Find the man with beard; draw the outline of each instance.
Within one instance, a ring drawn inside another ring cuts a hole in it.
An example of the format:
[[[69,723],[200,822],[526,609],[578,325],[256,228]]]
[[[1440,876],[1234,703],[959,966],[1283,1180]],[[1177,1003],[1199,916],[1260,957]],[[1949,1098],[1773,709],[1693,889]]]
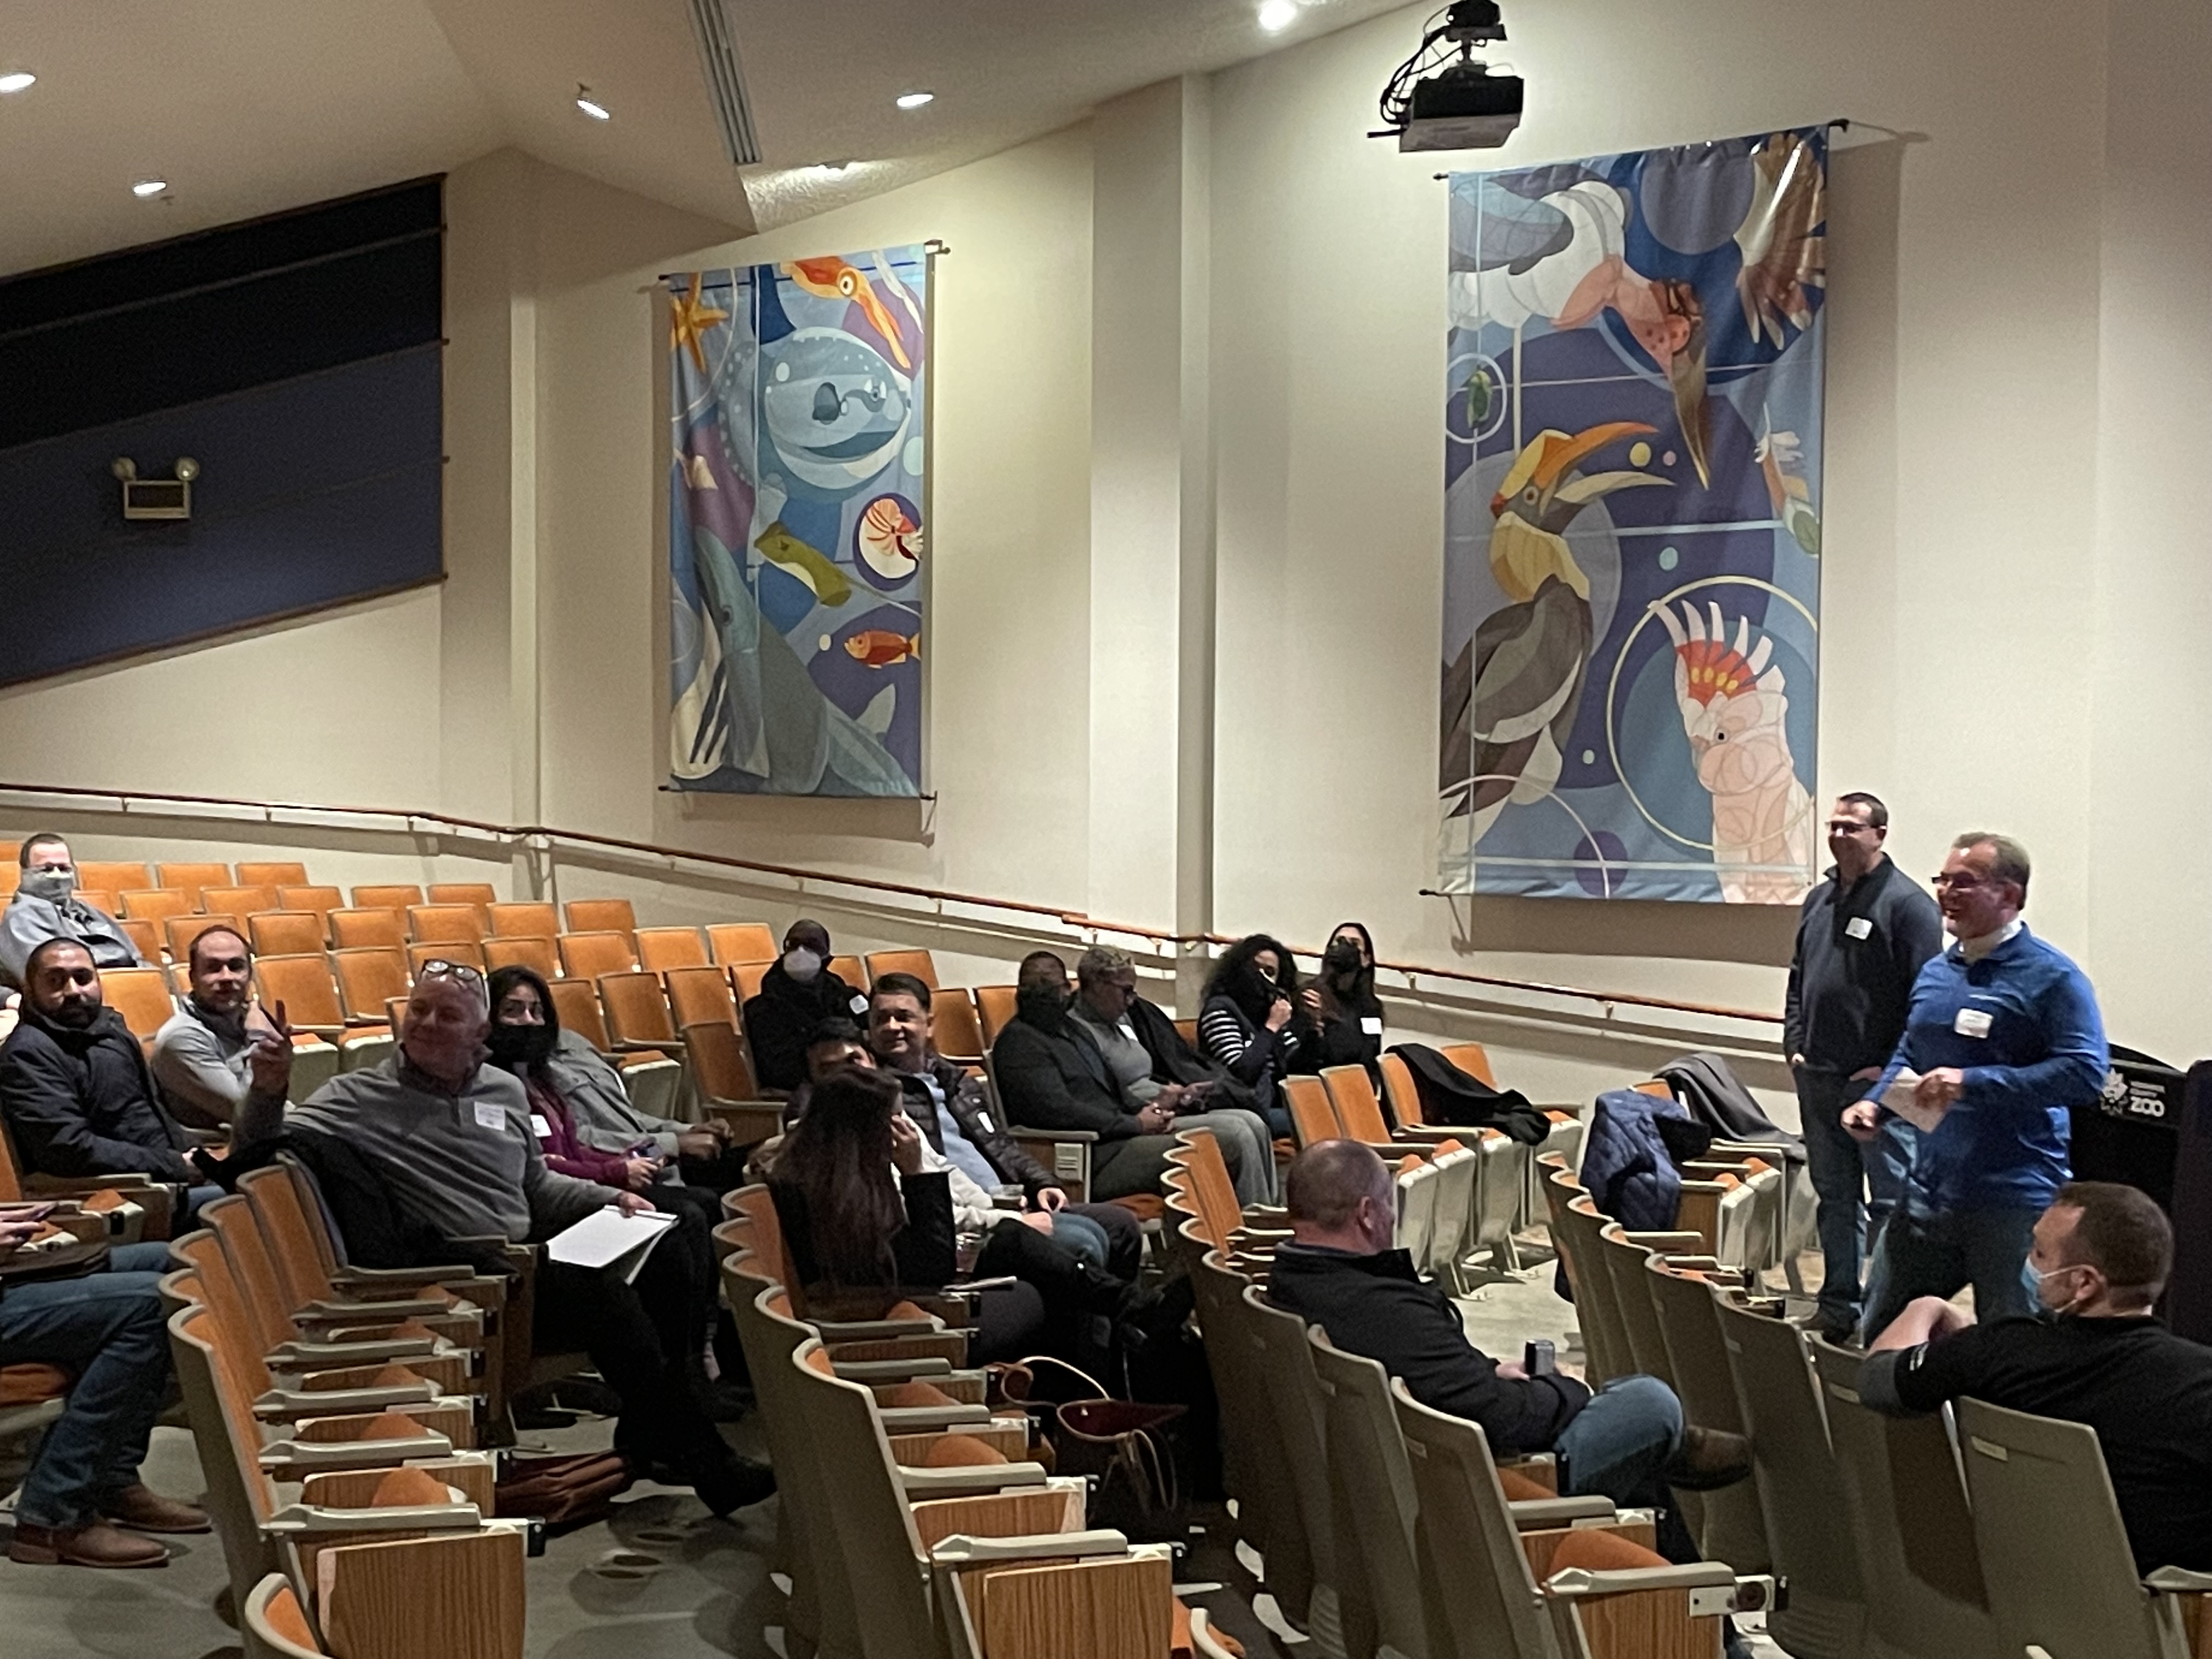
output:
[[[73,939],[87,946],[97,968],[143,966],[128,935],[113,917],[75,896],[76,872],[71,854],[63,837],[50,833],[33,836],[23,842],[18,854],[21,873],[16,892],[0,917],[0,983],[20,987],[27,985],[29,955],[37,945],[49,939]]]
[[[283,1030],[281,1003],[274,1022],[252,1001],[250,981],[252,952],[245,939],[231,928],[212,926],[193,939],[187,953],[191,992],[181,1007],[157,1031],[150,1057],[150,1069],[173,1113],[196,1127],[214,1128],[233,1122],[250,1096],[265,1097],[281,1104],[287,1096],[292,1068],[292,1047]]]
[[[763,975],[760,993],[743,1005],[743,1027],[752,1055],[756,1080],[763,1090],[787,1095],[806,1081],[805,1051],[811,1036],[825,1020],[838,1018],[865,1020],[867,1004],[860,992],[829,969],[832,947],[827,928],[816,920],[800,919],[784,935],[785,954]]]
[[[21,1021],[0,1048],[0,1107],[23,1172],[73,1178],[130,1171],[188,1187],[200,1178],[187,1157],[194,1140],[165,1109],[139,1044],[118,1014],[106,1007],[93,951],[75,939],[49,939],[33,949],[27,958]]]
[[[1126,1105],[1105,1059],[1092,1037],[1069,1014],[1073,1000],[1064,962],[1050,951],[1037,951],[1023,959],[1017,976],[1017,1016],[1000,1032],[992,1053],[992,1071],[1010,1123],[1040,1128],[1091,1131],[1099,1138],[1092,1148],[1090,1197],[1096,1200],[1159,1190],[1167,1156],[1173,1147],[1174,1100],[1164,1095],[1136,1109]]]

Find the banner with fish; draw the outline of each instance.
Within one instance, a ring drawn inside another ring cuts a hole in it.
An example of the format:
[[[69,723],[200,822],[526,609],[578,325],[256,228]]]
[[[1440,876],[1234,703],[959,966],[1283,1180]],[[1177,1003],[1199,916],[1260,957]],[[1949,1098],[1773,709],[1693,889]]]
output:
[[[922,792],[925,589],[925,406],[929,252],[915,245],[669,276],[672,441],[669,560],[672,604],[670,780],[678,789],[790,795],[915,797]]]
[[[1816,127],[1451,179],[1445,437],[1446,529],[1439,789],[1439,875],[1447,892],[1795,904],[1815,878],[1820,839],[1815,800],[1827,133]]]

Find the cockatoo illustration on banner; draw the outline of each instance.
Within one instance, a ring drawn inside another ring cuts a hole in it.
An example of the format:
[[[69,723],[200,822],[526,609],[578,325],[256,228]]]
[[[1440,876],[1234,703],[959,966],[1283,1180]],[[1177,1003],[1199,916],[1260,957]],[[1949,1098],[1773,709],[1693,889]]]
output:
[[[1719,605],[1710,603],[1703,617],[1693,602],[1682,602],[1680,620],[1663,604],[1652,605],[1674,644],[1675,696],[1698,779],[1711,796],[1714,860],[1723,899],[1730,903],[1794,903],[1802,900],[1813,874],[1814,831],[1810,798],[1796,775],[1786,728],[1788,702],[1783,669],[1771,663],[1772,641],[1738,617],[1732,646]]]
[[[1495,521],[1487,554],[1493,578],[1510,602],[1488,616],[1444,672],[1440,782],[1447,796],[1459,792],[1447,816],[1474,814],[1478,840],[1509,799],[1522,805],[1542,799],[1556,787],[1584,688],[1594,639],[1589,579],[1577,564],[1563,532],[1589,503],[1624,488],[1668,484],[1666,479],[1637,471],[1578,472],[1578,465],[1606,445],[1655,429],[1640,422],[1615,421],[1572,434],[1546,428],[1520,451],[1489,505]]]

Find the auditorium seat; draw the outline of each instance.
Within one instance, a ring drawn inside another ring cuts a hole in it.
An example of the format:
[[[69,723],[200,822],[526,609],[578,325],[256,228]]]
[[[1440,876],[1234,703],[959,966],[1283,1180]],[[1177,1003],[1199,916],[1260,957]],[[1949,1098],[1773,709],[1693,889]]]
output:
[[[193,895],[179,889],[159,888],[149,890],[125,890],[119,895],[124,918],[161,923],[173,917],[193,915],[198,909]]]
[[[418,943],[458,942],[476,943],[483,937],[483,920],[474,906],[468,903],[435,903],[410,907],[406,912],[409,938]]]
[[[281,888],[287,886],[307,886],[309,880],[305,864],[297,862],[270,861],[255,862],[241,861],[235,866],[237,884],[263,884]]]
[[[475,908],[488,930],[489,907],[498,901],[496,889],[489,883],[444,883],[429,884],[427,890],[428,902],[434,905],[465,904]]]
[[[674,1048],[678,1039],[664,986],[657,975],[644,970],[606,973],[596,977],[599,1000],[610,1038],[617,1051]]]
[[[994,1044],[1000,1030],[1013,1018],[1017,1008],[1016,987],[1010,985],[975,987],[974,994],[983,1038],[987,1046]]]
[[[594,981],[582,976],[569,976],[550,981],[549,989],[562,1029],[576,1032],[604,1055],[613,1052]]]
[[[1484,1045],[1478,1042],[1468,1042],[1447,1046],[1441,1050],[1445,1059],[1471,1076],[1493,1089],[1498,1087],[1496,1075]]]
[[[209,928],[222,927],[244,936],[244,924],[237,915],[228,913],[210,914],[167,918],[162,924],[166,946],[170,960],[180,966],[188,963],[191,943]]]
[[[380,947],[397,950],[407,942],[403,913],[385,907],[340,908],[330,911],[328,918],[333,947],[339,949]]]
[[[484,940],[482,946],[488,971],[495,971],[505,966],[518,965],[528,968],[549,981],[559,977],[560,969],[556,949],[552,937],[512,937],[495,935]]]
[[[279,907],[285,911],[310,911],[322,919],[327,939],[328,917],[331,911],[344,907],[343,895],[337,886],[301,884],[277,886]]]
[[[828,964],[829,970],[856,991],[864,993],[867,989],[868,981],[862,959],[856,956],[833,956]]]
[[[560,931],[555,906],[550,902],[495,902],[489,906],[489,921],[493,937],[522,937],[555,939]]]
[[[606,974],[635,971],[637,965],[633,943],[629,934],[611,932],[562,933],[557,941],[565,975],[591,981]]]
[[[672,1018],[678,1029],[699,1023],[717,1022],[737,1028],[738,1016],[730,982],[726,969],[710,965],[672,968],[663,975]]]
[[[118,894],[116,890],[79,884],[74,895],[78,901],[100,910],[112,917],[121,917],[122,908]]]
[[[932,1042],[937,1051],[950,1060],[981,1064],[986,1049],[977,1011],[969,991],[963,988],[950,988],[938,990],[932,1001]]]
[[[346,1023],[349,1025],[381,1025],[386,1024],[386,1001],[393,997],[405,998],[410,988],[408,964],[401,947],[395,945],[336,948],[328,954],[337,982]]]
[[[105,1004],[122,1015],[127,1026],[142,1044],[150,1044],[155,1035],[176,1011],[169,984],[161,968],[100,969],[99,975]]]
[[[247,918],[252,946],[255,956],[319,954],[325,946],[325,919],[312,911],[276,910],[255,914]]]
[[[143,890],[158,886],[144,862],[80,860],[76,865],[77,885],[82,890],[104,892],[112,895],[125,890]],[[112,913],[112,906],[101,906],[106,909]]]
[[[713,963],[724,965],[771,962],[782,954],[773,931],[763,923],[749,922],[710,925],[707,929]]]
[[[216,862],[161,862],[155,866],[156,883],[160,888],[180,890],[185,895],[191,908],[204,908],[203,890],[209,887],[222,887],[233,884],[233,874],[229,865]],[[238,877],[239,883],[247,883],[252,878]]]
[[[867,987],[890,973],[906,974],[920,980],[933,992],[939,988],[932,953],[926,950],[905,950],[870,953],[862,959]],[[855,983],[857,988],[866,988],[857,981],[848,981]]]
[[[774,963],[771,960],[757,963],[738,963],[732,965],[730,971],[735,997],[741,1012],[744,1003],[760,994],[762,982],[767,971]]]
[[[755,1145],[781,1132],[783,1103],[763,1099],[742,1039],[735,1029],[717,1019],[685,1024],[680,1032],[702,1117],[722,1119],[729,1123],[735,1145]]]
[[[351,1070],[380,1062],[390,1051],[392,1033],[386,1024],[349,1020],[329,959],[319,951],[309,953],[258,956],[252,967],[256,994],[264,1009],[273,1013],[279,1002],[283,1005],[287,1022],[295,1033],[309,1033],[322,1037],[337,1048],[340,1070]]]
[[[204,908],[212,912],[222,912],[241,917],[283,908],[274,886],[256,885],[228,887],[211,886],[203,891]]]
[[[708,965],[708,953],[698,928],[690,927],[668,927],[637,929],[635,938],[639,966],[648,972],[664,972],[669,969]]]
[[[632,904],[628,899],[575,899],[566,903],[567,931],[578,933],[616,932],[629,939],[635,934],[636,924]]]
[[[410,907],[423,903],[424,898],[420,884],[401,884],[356,885],[351,889],[354,907],[362,908],[383,908],[403,913]]]
[[[144,963],[159,965],[164,956],[164,939],[153,922],[125,917],[117,919],[119,925]]]
[[[489,972],[481,945],[472,940],[447,939],[408,944],[406,950],[410,976],[418,976],[428,963],[437,961],[472,968],[481,973]]]

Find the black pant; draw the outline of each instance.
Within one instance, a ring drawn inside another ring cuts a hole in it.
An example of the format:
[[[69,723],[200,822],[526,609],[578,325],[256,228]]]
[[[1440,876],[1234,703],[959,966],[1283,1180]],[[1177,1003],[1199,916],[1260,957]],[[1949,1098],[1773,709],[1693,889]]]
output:
[[[711,1254],[699,1249],[706,1236],[698,1213],[688,1211],[650,1252],[634,1283],[625,1283],[617,1273],[545,1261],[538,1267],[533,1310],[533,1346],[538,1352],[584,1350],[622,1405],[614,1442],[617,1449],[679,1462],[722,1444],[701,1403],[694,1376],[712,1296]]]
[[[1089,1265],[1048,1236],[1024,1224],[1008,1222],[992,1228],[976,1260],[975,1272],[978,1278],[1012,1277],[1020,1282],[1006,1292],[987,1292],[979,1315],[975,1346],[985,1360],[1020,1356],[998,1351],[1009,1342],[1030,1344],[1028,1352],[1042,1350],[1079,1364],[1082,1352],[1101,1340],[1094,1322],[1113,1316],[1127,1295],[1127,1282]],[[1012,1291],[1032,1291],[1036,1299],[1013,1297]],[[991,1303],[1003,1298],[1007,1305],[994,1309]]]
[[[754,1148],[750,1146],[720,1147],[713,1156],[703,1158],[680,1155],[676,1164],[684,1183],[692,1188],[708,1190],[717,1196],[746,1183],[744,1166]]]
[[[1097,1143],[1091,1148],[1090,1197],[1101,1200],[1139,1194],[1158,1194],[1168,1155],[1177,1144],[1172,1135],[1140,1135]]]
[[[1113,1203],[1083,1203],[1066,1206],[1071,1212],[1088,1218],[1100,1225],[1107,1236],[1109,1251],[1105,1270],[1121,1280],[1133,1280],[1139,1270],[1143,1248],[1143,1228],[1134,1214],[1123,1206]]]

